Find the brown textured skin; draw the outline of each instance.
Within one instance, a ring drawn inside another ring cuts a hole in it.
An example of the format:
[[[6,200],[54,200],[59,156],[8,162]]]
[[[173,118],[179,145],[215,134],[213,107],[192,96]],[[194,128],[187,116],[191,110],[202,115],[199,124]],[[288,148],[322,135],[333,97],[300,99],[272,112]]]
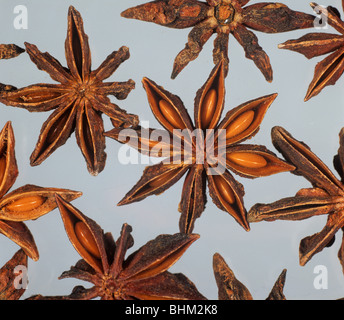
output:
[[[344,145],[344,130],[342,129],[340,133],[340,146],[337,154],[334,158],[334,165],[342,180],[338,180],[330,170],[311,150],[306,144],[293,138],[290,133],[281,127],[273,127],[272,132],[273,145],[281,152],[288,162],[294,165],[296,169],[293,173],[304,177],[312,184],[312,188],[307,188],[299,190],[295,196],[282,199],[270,204],[256,204],[249,210],[248,219],[251,222],[280,220],[301,220],[318,215],[327,215],[327,222],[323,229],[319,232],[305,238],[300,242],[299,255],[301,265],[305,265],[314,255],[318,253],[326,247],[332,245],[336,233],[344,227],[344,187],[343,183]],[[338,255],[341,265],[344,266],[343,255],[343,245],[342,243]]]
[[[259,45],[257,37],[249,29],[270,33],[276,33],[313,27],[314,16],[304,13],[291,10],[285,4],[264,2],[246,6],[249,1],[233,0],[209,0],[205,3],[197,0],[158,0],[127,9],[121,13],[122,17],[151,22],[170,28],[191,28],[185,48],[178,54],[175,60],[171,77],[174,79],[186,66],[190,62],[196,59],[205,44],[213,34],[216,34],[213,53],[214,64],[218,64],[221,60],[225,60],[225,71],[227,75],[229,62],[228,53],[228,36],[231,32],[243,47],[247,58],[253,60],[268,82],[272,82],[272,70],[268,56]]]

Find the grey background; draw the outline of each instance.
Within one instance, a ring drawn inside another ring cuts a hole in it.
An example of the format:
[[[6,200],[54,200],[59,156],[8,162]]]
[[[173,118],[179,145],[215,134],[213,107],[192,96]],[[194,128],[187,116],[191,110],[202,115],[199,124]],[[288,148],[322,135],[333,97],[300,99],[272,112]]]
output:
[[[131,113],[137,114],[153,128],[160,128],[149,108],[141,80],[145,75],[180,97],[192,115],[195,92],[203,85],[213,67],[212,54],[214,36],[209,40],[197,60],[190,63],[174,81],[170,79],[174,58],[184,46],[190,29],[178,30],[165,28],[154,24],[120,18],[121,11],[146,1],[134,0],[67,1],[61,0],[37,0],[27,1],[0,0],[0,21],[1,43],[15,43],[23,47],[24,41],[36,44],[41,51],[47,51],[65,65],[64,44],[66,35],[68,6],[73,4],[83,17],[85,30],[89,37],[93,69],[97,68],[106,56],[124,44],[130,48],[131,58],[123,64],[109,80],[122,81],[132,78],[137,85],[126,100],[114,102]],[[196,221],[194,232],[202,235],[169,271],[183,273],[195,283],[201,293],[210,299],[217,299],[217,289],[212,269],[212,256],[217,251],[223,256],[239,280],[245,284],[255,299],[265,299],[283,268],[287,269],[285,292],[287,299],[336,299],[344,296],[344,279],[337,255],[341,238],[339,231],[335,244],[318,254],[304,267],[299,266],[298,249],[300,240],[321,230],[326,222],[325,215],[298,222],[264,222],[251,224],[251,232],[246,232],[225,212],[218,209],[208,196],[207,206],[201,218]],[[30,113],[22,109],[0,105],[0,128],[11,119],[16,139],[16,155],[19,168],[19,175],[12,190],[29,183],[47,187],[59,187],[83,191],[83,196],[73,202],[74,206],[99,223],[105,231],[110,231],[116,239],[123,223],[127,221],[133,228],[134,245],[130,253],[160,234],[178,232],[179,213],[177,209],[180,201],[183,179],[159,196],[152,196],[138,203],[120,207],[115,206],[139,179],[146,164],[120,165],[117,155],[121,145],[114,140],[106,139],[107,163],[104,171],[95,177],[88,174],[84,160],[77,146],[74,135],[41,165],[33,168],[29,164],[29,157],[34,148],[42,125],[50,113]],[[344,123],[343,78],[307,103],[302,102],[312,78],[315,64],[324,57],[309,60],[297,53],[278,49],[277,45],[289,39],[295,39],[311,31],[302,30],[275,35],[256,32],[260,44],[269,55],[274,72],[274,81],[269,85],[252,61],[245,59],[243,50],[231,35],[229,45],[230,68],[226,83],[225,112],[246,101],[275,92],[279,95],[268,111],[258,133],[249,143],[265,145],[280,156],[271,144],[270,131],[273,126],[280,125],[308,144],[317,155],[333,170],[332,160],[338,149],[338,134]],[[69,294],[75,285],[90,287],[89,283],[71,279],[57,280],[58,276],[79,260],[79,256],[70,243],[64,229],[59,211],[55,211],[27,224],[33,234],[40,253],[39,262],[29,261],[29,286],[23,297],[27,298],[33,294],[54,295]],[[252,180],[236,177],[245,187],[245,205],[247,209],[257,202],[271,202],[294,194],[301,188],[311,186],[306,180],[288,173],[283,173],[274,176]],[[0,61],[0,82],[21,87],[36,83],[54,83],[46,73],[38,70],[25,53],[15,59]],[[16,5],[25,5],[28,10],[28,30],[17,30],[12,26],[15,15],[12,11]],[[0,267],[20,248],[7,238],[0,235]],[[328,271],[328,290],[316,290],[313,284],[315,278],[314,267],[324,265]],[[309,1],[283,0],[290,8],[312,14]],[[342,13],[340,0],[326,1],[320,4],[336,6]],[[105,130],[111,129],[110,121],[104,116]],[[330,28],[322,32],[337,33]]]

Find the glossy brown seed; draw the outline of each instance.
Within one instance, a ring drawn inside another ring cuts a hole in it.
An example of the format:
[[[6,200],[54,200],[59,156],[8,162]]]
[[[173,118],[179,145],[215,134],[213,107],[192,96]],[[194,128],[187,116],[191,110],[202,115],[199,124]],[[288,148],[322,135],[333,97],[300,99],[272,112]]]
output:
[[[168,101],[161,99],[159,102],[159,108],[162,114],[165,118],[173,127],[174,128],[182,129],[186,127],[185,126],[181,118],[178,113],[177,113],[173,107]]]
[[[232,190],[230,185],[226,182],[226,180],[219,175],[214,175],[213,177],[214,183],[219,194],[221,198],[229,204],[234,204],[235,202],[235,196]]]
[[[210,89],[212,90],[209,90],[204,99],[202,104],[201,117],[202,124],[202,128],[204,128],[208,127],[213,117],[216,110],[217,104],[217,93],[215,89]]]
[[[25,197],[15,200],[11,203],[6,206],[7,211],[18,212],[25,212],[33,210],[37,208],[43,204],[45,200],[45,198],[44,197],[35,195],[36,196],[31,196]]]
[[[74,228],[75,234],[80,243],[86,250],[89,253],[100,260],[101,256],[95,241],[92,234],[89,229],[84,222],[80,221],[79,221],[75,224]]]
[[[171,179],[176,173],[176,171],[174,170],[170,171],[169,171],[158,177],[151,181],[149,184],[151,187],[156,188],[163,185],[163,184]]]
[[[248,110],[240,115],[231,123],[227,126],[226,131],[226,139],[228,139],[234,137],[238,135],[248,128],[250,126],[254,119],[255,115],[254,111],[250,110]]]
[[[254,168],[256,169],[265,167],[267,164],[267,162],[265,158],[257,154],[242,152],[231,152],[233,153],[228,153],[226,156],[227,160],[236,164],[243,167],[250,168]]]

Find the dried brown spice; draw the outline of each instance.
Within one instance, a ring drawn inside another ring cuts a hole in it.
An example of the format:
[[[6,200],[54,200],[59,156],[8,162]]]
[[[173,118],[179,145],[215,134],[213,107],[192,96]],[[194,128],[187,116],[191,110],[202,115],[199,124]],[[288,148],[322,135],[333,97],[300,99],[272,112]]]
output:
[[[18,266],[23,267],[27,269],[28,267],[28,260],[27,256],[24,251],[20,248],[14,255],[0,270],[0,300],[19,300],[25,291],[23,284],[18,289],[15,285],[15,278],[20,275],[14,270]]]
[[[322,19],[326,19],[329,25],[336,29],[341,34],[321,33],[309,33],[296,40],[291,40],[279,45],[279,48],[291,50],[302,54],[309,59],[331,53],[331,54],[317,64],[315,68],[313,80],[311,82],[304,100],[306,101],[317,95],[327,86],[334,85],[344,72],[344,21],[341,20],[339,11],[335,8],[331,6],[324,8],[315,3],[311,3],[311,5],[314,9],[318,9],[322,16]],[[344,9],[344,1],[343,4]]]
[[[213,58],[214,64],[218,64],[221,60],[225,59],[225,69],[227,74],[229,60],[228,55],[228,49],[229,33],[233,35],[243,48],[247,58],[252,60],[263,74],[267,81],[272,82],[272,70],[268,56],[258,43],[257,37],[250,29],[268,33],[277,33],[313,27],[314,16],[304,13],[291,10],[286,5],[279,3],[262,2],[243,7],[248,4],[249,0],[209,0],[205,2],[194,0],[158,0],[127,9],[121,15],[126,18],[136,19],[155,23],[167,27],[180,29],[193,27],[188,36],[188,41],[185,47],[177,56],[174,62],[172,78],[176,77],[188,63],[197,58],[204,45],[213,34],[217,34],[214,43]]]
[[[253,300],[252,296],[248,289],[236,278],[233,272],[229,267],[223,258],[219,253],[215,253],[213,257],[213,268],[216,281],[218,289],[218,300]],[[278,278],[273,287],[269,295],[266,300],[286,300],[283,291],[285,283],[287,269],[284,269]]]
[[[68,13],[68,27],[65,45],[65,52],[68,69],[63,66],[47,52],[43,53],[33,44],[25,43],[27,53],[39,69],[47,72],[53,80],[60,84],[37,84],[16,90],[5,91],[0,94],[0,102],[10,106],[23,108],[31,112],[40,112],[54,110],[42,127],[37,144],[30,158],[31,166],[39,165],[59,147],[64,144],[73,132],[75,132],[77,142],[86,162],[88,170],[92,175],[96,175],[104,169],[106,158],[105,147],[104,126],[102,118],[103,113],[111,118],[113,125],[119,127],[137,126],[139,117],[127,113],[112,102],[107,96],[112,95],[119,99],[125,99],[135,85],[133,79],[125,82],[104,82],[104,80],[112,75],[124,60],[129,59],[129,51],[128,47],[122,47],[117,51],[112,52],[96,70],[91,71],[91,54],[87,36],[84,31],[82,18],[79,12],[71,6]]]
[[[33,237],[30,231],[23,221],[34,220],[56,208],[55,193],[63,196],[66,200],[71,201],[81,196],[81,192],[57,188],[45,188],[38,186],[28,184],[7,193],[14,184],[18,174],[18,170],[15,155],[15,140],[13,130],[10,122],[8,121],[0,133],[0,232],[19,245],[31,259],[38,260],[39,254]]]
[[[210,195],[216,206],[232,215],[244,229],[249,230],[249,226],[246,218],[246,211],[243,203],[244,189],[242,185],[234,179],[228,169],[243,177],[252,178],[266,176],[285,171],[294,170],[293,166],[278,158],[263,146],[257,145],[245,145],[240,143],[250,138],[256,134],[267,110],[277,96],[273,94],[249,101],[229,111],[220,123],[220,120],[224,105],[225,92],[224,71],[224,64],[222,60],[212,71],[208,79],[196,95],[194,111],[195,124],[193,124],[185,106],[178,96],[172,94],[151,80],[144,78],[143,83],[152,112],[158,121],[167,130],[157,132],[166,138],[159,142],[153,139],[153,135],[147,135],[155,130],[130,130],[129,141],[121,139],[122,131],[115,128],[104,134],[122,143],[126,143],[143,153],[148,153],[153,157],[167,156],[167,158],[158,164],[146,167],[142,177],[120,202],[119,206],[141,200],[153,194],[158,195],[169,188],[186,174],[179,210],[181,214],[179,225],[181,232],[189,233],[193,230],[195,221],[205,209],[206,199],[206,181],[208,181]],[[178,146],[176,142],[179,138],[181,142]]]
[[[18,56],[26,50],[14,44],[0,44],[0,59],[8,59],[13,58]]]
[[[130,300],[134,299],[145,300],[163,300],[170,299],[177,300],[181,299],[204,300],[205,298],[190,280],[181,273],[174,274],[167,271],[184,253],[191,244],[200,237],[196,234],[185,235],[187,234],[160,235],[126,257],[127,250],[133,246],[134,242],[131,232],[132,228],[127,224],[123,224],[120,236],[115,243],[111,233],[104,233],[103,229],[94,221],[86,216],[73,206],[59,196],[55,196],[57,201],[67,234],[71,243],[83,259],[77,262],[75,266],[61,275],[60,279],[71,277],[90,282],[95,285],[88,289],[78,285],[69,296],[32,296],[30,300],[49,300],[70,299],[87,300],[99,297],[103,300]]]
[[[305,238],[301,241],[299,250],[300,264],[305,265],[314,255],[322,250],[326,247],[332,245],[337,231],[344,227],[344,186],[343,182],[344,174],[344,127],[340,133],[340,146],[337,154],[334,158],[334,166],[339,174],[341,180],[338,179],[330,170],[311,150],[306,144],[295,139],[283,127],[274,127],[272,130],[272,138],[274,146],[281,152],[287,161],[293,164],[297,169],[291,173],[303,176],[312,184],[313,188],[305,188],[298,191],[295,196],[282,199],[270,204],[255,204],[250,210],[248,214],[248,221],[252,222],[282,220],[303,220],[318,215],[328,215],[327,222],[324,228],[320,232]],[[344,270],[344,241],[342,241],[338,256]]]

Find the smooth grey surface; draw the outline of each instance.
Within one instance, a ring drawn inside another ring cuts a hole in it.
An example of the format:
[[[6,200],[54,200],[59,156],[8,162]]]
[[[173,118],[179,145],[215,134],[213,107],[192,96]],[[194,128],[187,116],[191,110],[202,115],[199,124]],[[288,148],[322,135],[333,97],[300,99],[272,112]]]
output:
[[[190,29],[178,30],[120,17],[121,11],[146,1],[134,0],[82,0],[78,1],[50,0],[20,1],[0,0],[0,17],[1,43],[13,43],[22,46],[25,41],[37,45],[42,52],[47,51],[65,66],[64,43],[66,35],[68,6],[73,5],[81,12],[91,48],[93,69],[97,68],[110,53],[123,45],[130,47],[131,58],[122,64],[109,81],[125,81],[131,78],[136,82],[136,89],[123,101],[112,100],[128,112],[138,114],[142,121],[149,121],[151,128],[160,128],[149,108],[141,80],[146,76],[180,97],[192,116],[195,92],[203,85],[213,67],[212,54],[214,36],[209,40],[197,60],[189,64],[174,81],[170,79],[174,58],[184,46]],[[217,299],[217,289],[212,269],[212,256],[217,251],[223,256],[240,281],[246,285],[255,299],[265,299],[283,268],[287,269],[285,292],[287,299],[336,299],[344,296],[344,278],[337,254],[341,239],[340,231],[333,246],[319,253],[304,267],[299,266],[298,251],[300,239],[322,230],[327,217],[316,217],[299,222],[264,222],[251,224],[251,231],[247,232],[237,224],[231,216],[217,208],[209,196],[206,209],[196,222],[194,232],[201,236],[169,271],[183,273],[195,283],[201,293],[210,299]],[[31,167],[28,159],[34,148],[42,125],[50,113],[30,113],[25,110],[0,105],[0,128],[10,119],[14,128],[19,175],[12,190],[29,183],[47,187],[59,187],[82,191],[83,195],[72,204],[117,238],[123,223],[127,221],[133,228],[134,245],[130,253],[160,234],[178,232],[178,205],[181,195],[183,179],[161,195],[149,197],[140,202],[120,207],[115,206],[139,179],[146,164],[121,165],[117,156],[121,146],[117,141],[106,139],[107,163],[104,171],[96,177],[90,176],[73,134],[68,141],[39,166]],[[311,31],[307,29],[280,34],[265,34],[255,31],[261,45],[269,55],[274,72],[274,82],[268,83],[253,63],[245,58],[243,50],[231,35],[229,43],[230,71],[226,81],[225,112],[246,101],[275,92],[279,95],[268,111],[258,134],[248,143],[263,144],[280,156],[271,144],[270,131],[274,125],[284,126],[296,138],[307,143],[318,156],[333,170],[332,160],[338,149],[338,133],[344,125],[343,77],[333,86],[325,88],[321,94],[305,103],[303,99],[313,75],[315,64],[324,57],[308,60],[300,54],[278,49],[277,45],[289,39],[295,39]],[[73,279],[57,280],[58,276],[81,259],[67,238],[58,209],[34,221],[27,222],[39,249],[40,258],[37,262],[29,261],[29,286],[22,298],[27,298],[33,294],[54,295],[69,294],[75,285],[91,286],[91,284]],[[268,203],[294,194],[301,188],[311,186],[304,178],[287,173],[252,180],[236,177],[245,187],[245,205],[247,209],[257,202]],[[49,75],[37,69],[26,53],[14,59],[0,61],[0,82],[21,87],[36,83],[53,83]],[[12,11],[17,4],[28,8],[28,30],[17,30],[12,26],[16,15]],[[0,235],[0,267],[20,248],[7,238]],[[328,289],[318,290],[314,287],[315,269],[320,264],[328,269]],[[309,1],[283,0],[292,9],[312,13]],[[340,0],[326,0],[320,4],[336,6],[342,13]],[[110,120],[103,116],[106,130],[111,129]],[[333,28],[319,32],[337,33]]]

